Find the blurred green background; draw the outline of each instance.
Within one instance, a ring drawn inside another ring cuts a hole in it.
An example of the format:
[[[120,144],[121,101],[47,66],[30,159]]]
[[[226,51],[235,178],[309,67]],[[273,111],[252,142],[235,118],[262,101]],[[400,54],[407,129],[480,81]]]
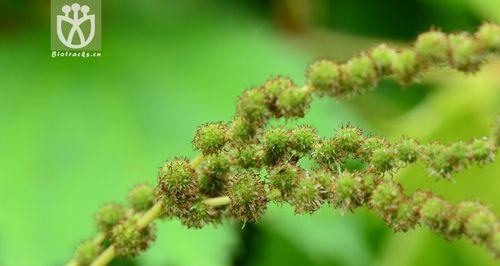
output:
[[[343,60],[381,41],[406,45],[419,33],[435,26],[447,31],[465,30],[474,31],[482,21],[500,22],[500,0],[410,0],[406,1],[324,0],[243,0],[127,1],[103,0],[103,57],[98,59],[50,59],[49,0],[1,0],[0,8],[0,265],[62,265],[72,257],[76,244],[95,235],[93,213],[107,201],[123,201],[129,189],[138,182],[156,182],[156,172],[165,160],[177,155],[194,156],[190,142],[197,125],[210,121],[229,120],[234,112],[237,97],[244,89],[261,84],[272,75],[288,75],[302,85],[307,64],[320,56]],[[184,229],[177,221],[158,222],[158,239],[149,251],[133,260],[115,261],[113,265],[205,265],[210,266],[245,265],[495,265],[488,251],[463,240],[449,243],[424,228],[394,235],[377,216],[364,209],[344,215],[327,207],[310,216],[294,216],[292,208],[271,206],[261,223],[244,226],[229,221],[222,226],[193,230]],[[316,99],[305,121],[317,127],[322,135],[330,136],[335,128],[348,122],[393,139],[405,134],[423,141],[467,139],[486,134],[500,106],[500,60],[492,58],[478,75],[463,75],[451,70],[441,70],[425,75],[420,83],[403,90],[392,81],[383,81],[377,90],[364,96],[341,102],[330,99]],[[481,168],[475,167],[455,176],[456,182],[438,181],[427,176],[419,165],[401,171],[398,177],[408,191],[427,186],[453,202],[463,199],[478,198],[499,214],[500,208],[499,178],[500,165],[499,161]]]

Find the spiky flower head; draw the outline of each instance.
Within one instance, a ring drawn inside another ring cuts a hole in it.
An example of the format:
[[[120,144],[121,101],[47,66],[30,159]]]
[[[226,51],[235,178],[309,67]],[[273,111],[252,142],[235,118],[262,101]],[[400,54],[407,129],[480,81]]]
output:
[[[333,184],[335,177],[328,171],[324,171],[320,170],[315,173],[314,174],[312,178],[314,178],[315,182],[317,183],[319,187],[318,188],[319,194],[322,200],[324,200],[328,201],[332,195],[333,193]]]
[[[350,126],[346,126],[340,128],[336,131],[334,139],[338,150],[342,151],[348,154],[353,154],[357,153],[361,145],[364,138],[363,137],[362,130],[358,128]]]
[[[282,90],[278,95],[276,103],[276,111],[278,117],[282,116],[287,119],[292,118],[301,118],[305,116],[305,113],[309,107],[312,99],[310,94],[306,87],[301,88],[295,87],[287,87]]]
[[[447,146],[437,143],[430,144],[424,147],[424,154],[423,158],[427,165],[428,171],[430,174],[437,177],[450,178],[452,174],[470,166],[471,149],[465,142],[459,141]]]
[[[96,222],[98,227],[102,232],[106,232],[110,230],[114,226],[120,222],[125,216],[125,212],[123,207],[121,204],[113,203],[108,203],[100,208],[95,217]]]
[[[496,148],[490,139],[489,139],[485,137],[483,138],[478,138],[474,139],[471,145],[472,157],[475,162],[477,162],[482,165],[483,164],[493,161],[495,156],[496,150]]]
[[[78,265],[85,266],[87,266],[91,264],[97,257],[101,252],[102,251],[102,247],[98,244],[94,243],[95,242],[91,240],[87,240],[78,245],[77,249],[76,250],[75,259],[78,263]]]
[[[415,43],[415,48],[419,57],[424,61],[429,61],[437,63],[445,62],[447,60],[449,47],[448,40],[446,35],[440,31],[436,30],[431,30],[431,31],[420,34],[417,39]]]
[[[289,88],[296,87],[295,83],[289,78],[287,77],[283,77],[279,76],[270,79],[266,81],[263,87],[264,87],[265,94],[266,94],[268,98],[269,104],[273,105],[276,101],[279,95],[285,90]]]
[[[373,136],[368,136],[370,137],[365,137],[363,141],[363,145],[360,148],[359,153],[359,157],[365,161],[369,161],[375,150],[383,148],[388,146],[388,145],[384,139],[379,137]]]
[[[405,49],[397,53],[393,61],[392,67],[392,71],[401,84],[405,86],[415,77],[419,68],[418,60],[417,59],[416,54],[413,50],[409,49]]]
[[[232,163],[244,169],[253,168],[257,168],[261,167],[262,163],[262,152],[259,145],[255,144],[250,144],[242,147],[238,147],[231,152],[234,163]]]
[[[373,62],[368,55],[363,54],[350,60],[346,63],[343,74],[343,83],[345,86],[353,89],[352,93],[358,93],[363,92],[367,89],[375,85],[378,80],[378,76],[376,68]]]
[[[455,34],[450,34],[449,39],[451,55],[451,65],[455,68],[461,71],[468,72],[474,72],[478,70],[484,56],[478,43],[470,34],[464,33],[459,33]]]
[[[391,73],[392,71],[392,63],[396,55],[396,51],[392,48],[386,44],[380,44],[371,50],[370,56],[372,59],[377,70],[379,76],[383,75],[387,75]]]
[[[267,199],[264,183],[258,176],[256,173],[250,171],[246,171],[237,174],[233,177],[230,183],[229,195],[228,195],[231,200],[229,211],[235,219],[244,222],[257,222],[263,215],[267,207],[268,197]]]
[[[283,164],[285,165],[280,165],[271,170],[268,176],[269,184],[270,188],[275,190],[280,191],[278,199],[282,201],[289,199],[293,195],[295,187],[296,187],[300,179],[303,179],[305,174],[304,170],[299,167],[295,165],[287,164]]]
[[[448,220],[448,226],[445,234],[446,238],[451,240],[459,238],[465,231],[465,224],[470,216],[482,208],[478,201],[465,201],[458,204],[458,205],[454,206],[452,214]]]
[[[445,201],[438,197],[434,196],[427,200],[423,205],[420,211],[421,222],[435,232],[440,233],[446,232],[447,227],[449,218],[452,214],[452,206]]]
[[[233,119],[229,130],[229,135],[231,139],[231,143],[238,145],[244,144],[250,142],[256,133],[256,129],[254,125],[249,121],[239,116]]]
[[[196,192],[197,188],[197,176],[195,171],[187,158],[176,158],[172,160],[167,162],[164,166],[160,168],[159,175],[159,187],[162,192],[172,197],[177,198],[181,198],[185,195],[191,195]]]
[[[130,205],[135,211],[142,212],[147,210],[153,206],[155,199],[155,189],[152,185],[148,184],[139,184],[130,191],[128,195],[128,201]]]
[[[177,158],[167,162],[160,170],[159,173],[157,197],[161,200],[166,207],[166,215],[180,215],[197,199],[199,190],[198,176],[187,159],[185,158]]]
[[[295,208],[295,213],[299,214],[306,213],[311,213],[315,211],[320,208],[323,202],[320,193],[320,184],[317,183],[315,179],[306,176],[298,181],[297,185],[294,190],[291,202]]]
[[[399,160],[405,163],[413,163],[418,160],[420,153],[419,148],[420,150],[420,148],[419,144],[415,140],[407,138],[403,139],[397,143],[396,150],[397,156]]]
[[[207,205],[201,199],[195,202],[189,209],[189,211],[183,214],[179,218],[181,223],[189,228],[201,228],[206,225],[209,224],[217,223],[221,222],[222,214],[221,210]]]
[[[482,43],[487,50],[491,52],[496,52],[500,51],[500,27],[498,24],[492,23],[484,23],[479,29],[476,35],[476,36]]]
[[[291,146],[291,135],[286,129],[281,127],[269,129],[264,135],[262,141],[263,150],[264,154],[264,161],[269,165],[274,165],[279,162],[283,160],[290,154]]]
[[[398,184],[391,180],[386,180],[376,187],[371,196],[370,205],[388,224],[394,231],[406,231],[414,227],[417,222],[417,209],[408,198],[404,195],[403,190],[400,184]]]
[[[111,233],[111,237],[117,256],[122,257],[133,257],[137,256],[140,252],[146,250],[152,241],[153,242],[155,239],[155,229],[151,224],[145,228],[139,228],[137,222],[139,218],[138,216],[134,216],[130,218],[125,220],[124,220],[112,229]]]
[[[470,215],[465,224],[465,232],[473,242],[478,243],[484,243],[489,241],[500,228],[497,218],[493,213],[486,208],[482,208]]]
[[[242,117],[252,123],[261,124],[269,118],[271,114],[268,107],[267,103],[267,99],[265,91],[261,88],[251,88],[253,89],[246,90],[240,97],[238,104],[238,108],[237,113]]]
[[[316,129],[310,126],[306,125],[301,125],[294,129],[291,136],[292,149],[300,156],[308,155],[313,150],[314,146],[319,140],[317,134]]]
[[[375,172],[379,173],[383,173],[388,172],[392,170],[397,167],[397,160],[395,154],[395,150],[390,147],[384,147],[382,148],[378,148],[373,150],[370,160],[370,166]]]
[[[377,186],[372,195],[370,201],[370,206],[382,217],[386,220],[390,220],[396,213],[398,209],[400,204],[405,200],[402,188],[400,185],[391,180],[386,180]]]
[[[221,151],[229,139],[228,129],[225,123],[219,122],[216,123],[208,123],[203,125],[198,128],[193,142],[195,149],[200,151],[205,155],[217,153]]]
[[[331,188],[329,203],[335,208],[339,208],[343,211],[352,211],[358,207],[362,205],[364,198],[364,194],[362,178],[358,175],[347,171],[343,171],[334,181]]]
[[[218,196],[225,193],[226,188],[228,181],[228,175],[230,168],[230,162],[227,153],[220,153],[218,154],[214,154],[204,157],[199,168],[199,178],[200,192],[208,196]]]
[[[318,60],[310,65],[307,72],[307,79],[309,83],[308,85],[313,88],[316,93],[320,96],[328,95],[329,96],[335,96],[339,94],[341,85],[341,76],[340,71],[338,66],[335,62],[328,60]]]
[[[341,155],[336,147],[335,140],[330,138],[326,140],[321,141],[316,145],[312,154],[315,162],[320,166],[326,169],[333,170],[337,168],[338,164],[338,160]]]

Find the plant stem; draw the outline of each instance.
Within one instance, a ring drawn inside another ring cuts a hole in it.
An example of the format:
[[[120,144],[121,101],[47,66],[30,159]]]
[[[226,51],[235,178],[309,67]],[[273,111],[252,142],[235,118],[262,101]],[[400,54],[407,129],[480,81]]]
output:
[[[160,216],[163,211],[163,206],[161,202],[158,202],[150,208],[140,219],[137,223],[137,224],[140,230],[146,227],[151,223],[159,216]]]
[[[115,250],[113,245],[110,246],[94,260],[90,266],[104,266],[106,265],[114,258],[115,254]]]
[[[203,203],[209,206],[214,207],[225,205],[228,205],[231,201],[229,197],[227,196],[219,196],[221,197],[217,197],[204,200]]]

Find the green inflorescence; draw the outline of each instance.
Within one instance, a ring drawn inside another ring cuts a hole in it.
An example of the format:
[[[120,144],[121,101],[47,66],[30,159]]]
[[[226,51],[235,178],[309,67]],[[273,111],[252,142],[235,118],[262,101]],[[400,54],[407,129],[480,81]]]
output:
[[[500,140],[500,122],[497,118],[490,136],[451,143],[421,143],[406,136],[397,141],[391,142],[381,137],[366,134],[359,128],[349,125],[340,127],[328,138],[319,137],[315,128],[307,125],[301,125],[291,129],[284,126],[269,126],[269,120],[283,118],[287,120],[304,117],[314,96],[347,97],[365,93],[385,77],[393,77],[405,86],[430,68],[446,66],[465,72],[476,72],[489,53],[500,53],[500,26],[487,22],[473,35],[466,33],[446,34],[435,29],[419,36],[413,47],[399,50],[383,43],[343,63],[325,59],[312,63],[307,72],[307,86],[299,87],[289,78],[277,76],[270,79],[263,85],[246,90],[239,99],[235,115],[230,122],[209,123],[199,127],[193,140],[194,148],[202,154],[191,162],[185,158],[175,158],[166,162],[159,170],[157,186],[139,185],[129,193],[129,211],[117,204],[107,204],[95,215],[98,226],[107,241],[86,241],[81,244],[75,257],[76,265],[88,265],[107,244],[114,248],[115,255],[123,257],[135,256],[147,248],[154,239],[154,230],[149,223],[142,224],[141,217],[146,217],[158,206],[162,207],[155,217],[178,218],[186,227],[197,228],[222,222],[224,218],[232,218],[243,223],[256,222],[263,216],[269,203],[293,205],[296,213],[312,213],[325,204],[345,212],[364,206],[376,213],[394,232],[411,230],[420,224],[449,240],[465,236],[474,243],[485,246],[495,257],[500,257],[500,224],[496,215],[478,201],[464,201],[453,205],[432,192],[421,190],[408,194],[393,176],[398,169],[417,163],[425,167],[432,177],[447,180],[473,165],[483,165],[494,161]],[[353,170],[347,165],[353,161],[360,166]],[[307,160],[310,166],[305,168],[302,160]]]

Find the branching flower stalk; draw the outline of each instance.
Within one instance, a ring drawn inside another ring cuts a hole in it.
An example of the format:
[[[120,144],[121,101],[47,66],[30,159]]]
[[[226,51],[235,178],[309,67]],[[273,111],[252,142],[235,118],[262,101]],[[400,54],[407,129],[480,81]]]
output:
[[[500,257],[500,223],[496,215],[478,201],[464,201],[453,205],[431,191],[419,190],[411,194],[407,193],[394,177],[398,169],[417,163],[424,165],[430,176],[448,180],[456,173],[474,165],[483,165],[494,161],[500,141],[500,120],[495,122],[490,135],[470,140],[447,143],[434,142],[422,144],[406,136],[395,142],[390,142],[381,137],[365,134],[361,129],[350,126],[340,127],[331,138],[320,138],[313,127],[304,124],[295,128],[271,127],[267,123],[272,119],[294,119],[304,117],[314,95],[344,98],[366,93],[384,78],[395,78],[404,86],[415,80],[425,72],[437,67],[447,67],[470,73],[477,72],[488,55],[500,53],[500,26],[487,22],[473,35],[466,33],[447,34],[434,30],[421,34],[411,48],[398,49],[382,44],[343,63],[338,63],[331,60],[319,60],[309,66],[306,86],[298,87],[291,79],[283,77],[270,78],[263,86],[247,89],[240,97],[235,117],[228,123],[218,122],[205,124],[199,127],[193,140],[193,147],[201,154],[190,162],[187,158],[179,157],[168,161],[160,168],[156,187],[144,183],[132,189],[128,197],[129,210],[114,202],[103,206],[95,216],[100,233],[94,239],[81,243],[74,258],[68,265],[106,265],[115,257],[133,257],[146,250],[155,238],[154,221],[158,218],[176,218],[189,228],[200,228],[208,224],[218,224],[228,217],[244,223],[259,221],[270,203],[293,205],[297,214],[312,213],[325,204],[345,212],[364,206],[376,213],[394,232],[411,230],[417,226],[425,226],[449,241],[465,236],[474,243],[486,247],[496,258]],[[307,169],[303,166],[306,159],[312,165]],[[354,162],[358,167],[348,167]]]

